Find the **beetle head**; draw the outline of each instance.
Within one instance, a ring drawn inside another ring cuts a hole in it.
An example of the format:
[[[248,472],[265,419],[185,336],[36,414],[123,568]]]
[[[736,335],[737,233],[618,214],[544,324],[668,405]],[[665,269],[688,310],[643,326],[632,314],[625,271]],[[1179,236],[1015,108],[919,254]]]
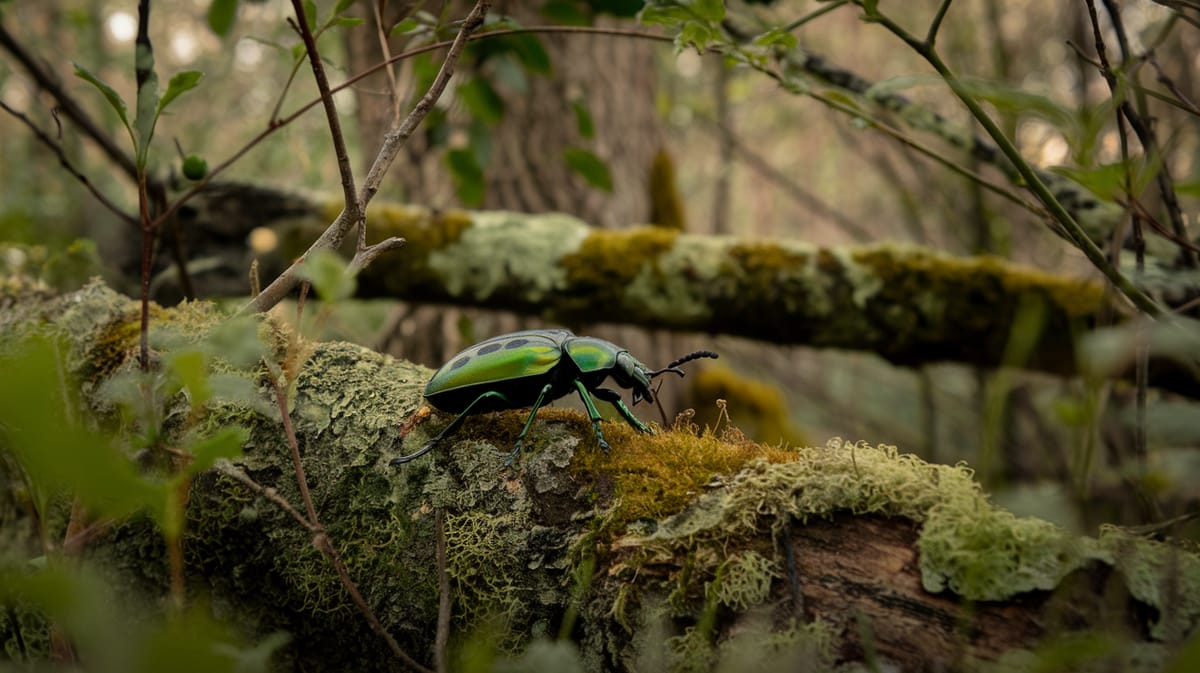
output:
[[[611,374],[619,386],[632,389],[633,393],[632,400],[635,405],[642,400],[653,401],[650,385],[653,377],[652,372],[643,364],[627,352],[622,351],[618,354],[616,362]]]

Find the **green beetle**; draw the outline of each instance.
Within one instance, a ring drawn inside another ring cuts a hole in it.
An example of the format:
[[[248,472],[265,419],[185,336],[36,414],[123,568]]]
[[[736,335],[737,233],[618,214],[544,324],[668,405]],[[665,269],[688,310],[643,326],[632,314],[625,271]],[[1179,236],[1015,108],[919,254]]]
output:
[[[718,358],[717,353],[698,351],[680,358],[659,370],[651,370],[618,345],[598,338],[576,336],[564,328],[522,331],[494,337],[474,345],[455,356],[438,370],[427,384],[424,395],[430,405],[445,412],[458,414],[446,427],[416,452],[391,460],[393,465],[406,463],[427,453],[440,441],[459,427],[467,415],[509,409],[532,408],[509,459],[510,463],[516,456],[540,406],[576,390],[584,403],[601,447],[610,450],[599,428],[601,417],[592,400],[592,395],[612,404],[624,419],[637,430],[650,434],[651,430],[626,407],[617,391],[599,386],[609,376],[621,387],[632,389],[634,405],[642,400],[653,401],[651,379],[667,372],[685,375],[677,366],[698,358]]]

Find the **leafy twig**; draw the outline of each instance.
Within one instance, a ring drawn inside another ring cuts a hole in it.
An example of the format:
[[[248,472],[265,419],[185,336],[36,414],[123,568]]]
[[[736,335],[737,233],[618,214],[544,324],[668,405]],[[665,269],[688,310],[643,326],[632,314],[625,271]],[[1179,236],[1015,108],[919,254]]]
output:
[[[1159,316],[1163,311],[1162,307],[1138,288],[1113,265],[1062,204],[1049,190],[1033,168],[1023,158],[1013,143],[995,123],[964,84],[949,68],[932,46],[917,38],[887,16],[874,9],[868,11],[863,2],[867,20],[880,24],[908,45],[929,63],[971,113],[1014,166],[1026,183],[1062,228],[1065,234],[1101,273],[1142,312],[1151,317]]]

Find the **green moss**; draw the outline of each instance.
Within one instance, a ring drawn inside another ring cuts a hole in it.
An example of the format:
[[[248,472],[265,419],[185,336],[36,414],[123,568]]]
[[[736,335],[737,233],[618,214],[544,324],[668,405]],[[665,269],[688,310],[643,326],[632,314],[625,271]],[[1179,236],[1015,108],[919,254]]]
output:
[[[890,244],[855,251],[849,258],[866,272],[854,272],[852,276],[860,279],[858,286],[864,290],[874,290],[875,294],[867,291],[861,298],[877,297],[885,302],[892,298],[922,305],[928,314],[937,315],[960,308],[947,304],[947,298],[961,297],[973,307],[1005,305],[1014,297],[1024,292],[1042,293],[1058,308],[1070,316],[1091,315],[1104,305],[1104,290],[1102,284],[1089,280],[1073,279],[1018,266],[1004,260],[989,256],[962,258],[938,254],[924,249]]]
[[[795,454],[786,450],[754,444],[734,429],[718,434],[710,433],[700,434],[697,428],[683,428],[648,436],[638,433],[623,423],[609,422],[602,425],[605,438],[614,449],[608,454],[596,451],[577,451],[571,464],[572,471],[584,478],[601,476],[612,483],[616,504],[609,514],[608,527],[612,530],[621,530],[630,522],[641,519],[658,519],[677,511],[705,490],[715,477],[731,474],[755,459],[780,462],[792,459]]]
[[[678,189],[674,159],[665,149],[660,148],[653,157],[649,170],[648,188],[651,207],[649,222],[659,227],[674,229],[682,231],[686,229],[686,217],[684,204]]]
[[[691,571],[691,583],[717,577],[722,551],[769,534],[793,520],[804,521],[843,512],[901,517],[923,524],[918,543],[923,586],[930,592],[950,591],[967,600],[1000,601],[1030,591],[1055,589],[1068,574],[1093,562],[1111,565],[1121,573],[1135,598],[1161,611],[1167,606],[1169,594],[1177,601],[1171,621],[1159,616],[1148,626],[1156,639],[1191,632],[1200,620],[1200,560],[1194,554],[1108,529],[1098,539],[1073,535],[1043,520],[1017,517],[990,504],[968,467],[931,464],[887,446],[876,447],[833,440],[825,449],[803,449],[794,461],[774,464],[755,459],[720,491],[697,498],[689,508],[661,522],[654,534],[632,538],[619,544],[641,546],[644,561],[691,555],[700,565]],[[1169,592],[1172,580],[1178,588]]]
[[[677,230],[649,226],[617,230],[593,230],[583,239],[576,252],[562,257],[561,264],[572,287],[577,287],[591,305],[608,306],[619,305],[629,286],[641,273],[658,271],[652,268],[657,259],[671,248],[679,234]]]

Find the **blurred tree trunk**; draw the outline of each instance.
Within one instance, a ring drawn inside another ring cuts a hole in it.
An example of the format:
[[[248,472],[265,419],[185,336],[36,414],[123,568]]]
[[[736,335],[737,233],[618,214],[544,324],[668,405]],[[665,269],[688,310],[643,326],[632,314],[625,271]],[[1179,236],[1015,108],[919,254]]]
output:
[[[526,73],[527,91],[491,80],[504,103],[504,118],[491,129],[492,158],[485,170],[485,194],[482,207],[531,213],[564,212],[608,228],[646,220],[651,210],[647,176],[654,157],[663,144],[663,134],[655,108],[656,74],[652,42],[601,35],[577,34],[550,34],[538,36],[550,58],[552,73],[548,76]],[[427,134],[416,134],[404,149],[399,169],[389,175],[393,185],[408,200],[441,207],[458,205],[443,154]],[[386,76],[382,71],[356,88],[359,131],[366,147],[372,147],[391,125],[392,113]],[[608,163],[614,180],[611,194],[598,190],[567,169],[562,152],[569,146],[587,147]],[[365,39],[362,31],[346,32],[350,71],[358,72],[383,59],[374,16],[368,18],[372,39]],[[493,13],[511,17],[524,26],[546,22],[528,3],[497,3]],[[589,111],[596,134],[591,140],[580,135],[576,115],[577,104]],[[384,21],[388,27],[407,10],[409,2],[389,5]],[[411,66],[398,69],[401,96],[408,95],[412,85]],[[628,22],[598,16],[596,26],[623,26]],[[450,96],[452,118],[462,114],[461,103]],[[398,39],[393,39],[392,54],[402,49]],[[476,65],[465,61],[462,77]],[[463,13],[452,8],[449,17]]]
[[[491,157],[484,169],[483,209],[530,213],[563,212],[608,229],[649,221],[652,216],[651,169],[665,139],[654,103],[657,85],[654,42],[583,33],[538,35],[552,65],[550,75],[525,72],[525,91],[495,77],[486,64],[464,60],[459,82],[476,73],[487,76],[504,103],[503,119],[490,128]],[[395,335],[384,345],[388,351],[436,368],[473,340],[518,329],[540,326],[541,322],[493,313],[421,306],[397,308]],[[410,140],[389,180],[403,200],[439,207],[460,206],[446,163],[445,149],[430,133],[418,133]],[[365,147],[371,148],[386,131],[394,118],[386,73],[380,72],[356,88],[359,130]],[[666,360],[675,349],[668,338],[650,338],[641,330],[626,328],[588,329],[589,333],[624,344],[650,361]],[[570,147],[586,148],[607,163],[612,177],[612,192],[601,191],[567,168],[563,152]],[[384,58],[373,11],[367,22],[373,39],[365,39],[362,31],[346,32],[350,71],[359,72]],[[548,23],[529,2],[497,2],[492,14],[509,17],[524,26]],[[449,144],[465,134],[463,103],[449,94]],[[416,100],[410,63],[397,68],[399,96]],[[412,3],[390,3],[383,18],[385,31],[409,12]],[[586,110],[595,132],[590,139],[580,132],[577,109]],[[598,15],[595,26],[626,27],[629,21]],[[446,16],[461,16],[469,3],[456,2]],[[388,46],[392,54],[401,52],[401,35]]]

